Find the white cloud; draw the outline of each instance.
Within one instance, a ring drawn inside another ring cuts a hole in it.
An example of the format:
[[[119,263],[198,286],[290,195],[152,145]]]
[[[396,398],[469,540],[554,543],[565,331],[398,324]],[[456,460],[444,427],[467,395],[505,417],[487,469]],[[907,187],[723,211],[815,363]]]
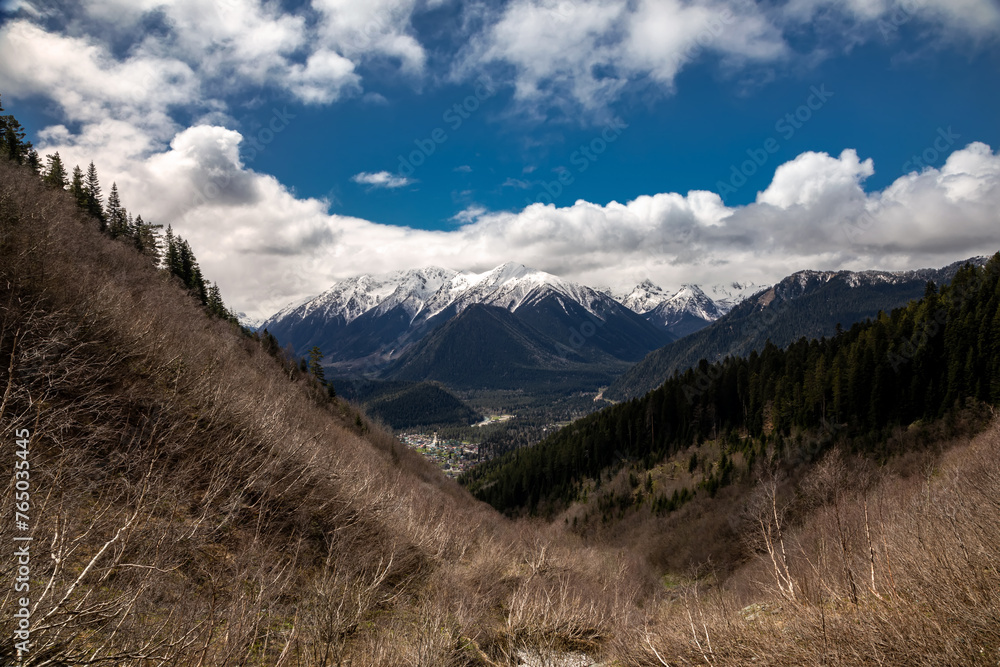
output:
[[[353,59],[358,58],[385,57],[398,60],[404,71],[411,75],[420,74],[424,68],[426,57],[423,47],[411,33],[410,19],[417,7],[417,0],[313,0],[312,5],[321,15],[320,35],[324,44]]]
[[[63,36],[50,33],[27,21],[16,20],[0,28],[0,78],[4,92],[16,98],[42,94],[56,101],[69,121],[102,122],[109,118],[130,120],[160,135],[175,127],[167,112],[173,106],[195,103],[200,99],[199,83],[195,74],[184,62],[167,57],[148,57],[132,56],[120,61],[114,59],[105,47],[88,39]]]
[[[627,3],[614,0],[514,0],[489,16],[482,33],[472,37],[452,75],[468,79],[485,68],[494,68],[496,78],[513,86],[515,99],[522,110],[544,118],[553,107],[568,112],[584,111],[586,119],[600,120],[628,87],[652,81],[663,91],[672,92],[677,75],[690,64],[708,57],[719,58],[726,72],[740,71],[751,65],[774,67],[820,60],[831,52],[873,40],[890,41],[900,28],[910,22],[920,26],[927,41],[967,42],[994,39],[1000,34],[1000,7],[992,0],[788,0],[782,3],[756,3],[749,0],[637,0]],[[793,36],[800,45],[804,30],[813,34],[812,52],[796,53],[786,37]]]
[[[410,25],[418,0],[317,0],[318,24],[279,11],[277,3],[229,0],[206,6],[195,0],[95,0],[85,5],[86,19],[118,35],[140,34],[141,21],[160,15],[163,27],[114,52],[96,31],[85,38],[51,32],[22,19],[0,26],[0,90],[14,97],[43,96],[58,104],[67,123],[46,128],[38,137],[42,154],[58,150],[69,165],[96,162],[105,187],[117,182],[126,206],[151,222],[169,224],[191,241],[207,276],[219,282],[230,305],[251,314],[268,315],[292,300],[322,291],[334,281],[352,275],[434,264],[481,271],[511,259],[591,284],[621,285],[648,277],[664,285],[744,279],[764,283],[804,268],[910,268],[932,266],[1000,248],[1000,156],[981,143],[951,153],[943,167],[905,175],[880,192],[866,194],[862,186],[876,166],[847,149],[839,156],[807,152],[778,168],[770,185],[748,206],[728,208],[717,194],[703,191],[652,194],[623,204],[579,201],[561,208],[536,204],[519,211],[493,213],[472,205],[453,218],[460,225],[448,231],[424,231],[329,214],[327,201],[297,198],[285,185],[241,162],[241,133],[217,125],[228,109],[221,100],[234,88],[275,84],[306,103],[324,104],[361,91],[360,62],[387,58],[411,76],[423,72],[428,60]],[[849,12],[871,31],[901,6],[890,1],[836,5],[827,0],[793,0],[763,14],[762,5],[731,0],[636,0],[513,0],[471,40],[456,70],[459,76],[477,77],[484,65],[511,72],[517,101],[533,109],[583,107],[600,116],[631,82],[645,78],[668,90],[686,64],[711,53],[732,64],[781,62],[791,54],[783,35],[824,12]],[[984,0],[913,2],[913,20],[941,24],[943,30],[984,39],[998,31],[995,5]],[[404,187],[410,181],[386,172],[356,174],[354,181],[374,187]],[[179,107],[202,119],[184,130],[169,115]]]
[[[466,224],[473,222],[488,212],[486,208],[480,205],[473,204],[464,209],[452,217],[451,220],[459,223]]]
[[[354,63],[332,51],[322,50],[310,55],[305,65],[292,65],[289,71],[288,84],[290,90],[303,102],[310,103],[328,104],[337,99],[345,92],[357,92],[360,88],[360,76],[354,72]]]
[[[490,212],[472,205],[454,217],[460,226],[446,231],[417,230],[328,213],[326,201],[297,198],[273,177],[254,172],[240,162],[240,133],[220,127],[198,126],[177,133],[167,150],[140,160],[115,162],[111,155],[98,154],[98,164],[118,164],[101,171],[102,184],[117,181],[125,205],[151,222],[169,223],[192,244],[207,276],[218,281],[230,306],[252,314],[269,315],[292,300],[321,292],[337,280],[353,275],[432,265],[483,271],[510,259],[590,284],[627,285],[648,277],[667,287],[685,282],[720,282],[739,279],[770,283],[800,269],[897,269],[944,265],[957,259],[1000,250],[1000,154],[976,142],[952,153],[942,167],[903,175],[883,191],[866,194],[861,187],[875,166],[849,149],[836,156],[808,152],[778,167],[770,186],[750,205],[728,208],[717,194],[703,191],[646,195],[626,203],[597,204],[581,200],[563,207],[535,204],[517,212]],[[70,135],[53,131],[43,149],[76,159],[77,146],[59,144]]]
[[[351,178],[353,182],[370,186],[374,188],[384,188],[393,189],[406,186],[414,182],[412,179],[396,175],[386,171],[381,171],[377,172],[362,172],[355,175]]]
[[[800,155],[792,161],[779,166],[769,187],[757,196],[757,202],[788,209],[794,206],[805,207],[814,207],[823,199],[840,202],[849,202],[864,198],[864,193],[859,183],[874,174],[874,166],[871,159],[861,162],[855,150],[849,149],[842,152],[839,158],[834,158],[825,153],[806,152]]]

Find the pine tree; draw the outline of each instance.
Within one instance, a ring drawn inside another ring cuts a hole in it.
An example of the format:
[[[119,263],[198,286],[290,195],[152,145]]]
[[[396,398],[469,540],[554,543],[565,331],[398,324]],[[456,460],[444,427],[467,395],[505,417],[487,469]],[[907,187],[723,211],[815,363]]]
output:
[[[230,314],[221,296],[221,292],[217,284],[213,282],[207,289],[207,307],[210,313],[218,317],[229,320]]]
[[[99,221],[101,231],[105,231],[107,227],[107,222],[104,211],[101,190],[95,165],[91,160],[88,168],[85,181],[86,205],[87,212]]]
[[[205,282],[200,268],[192,253],[192,271],[191,288],[202,305],[207,305],[208,299],[208,294]]]
[[[172,227],[168,224],[164,239],[164,248],[163,267],[171,273],[178,276],[174,268],[179,266],[179,252],[175,236],[172,231]]]
[[[321,362],[324,356],[318,346],[313,346],[310,351],[309,356],[309,372],[313,374],[321,384],[325,383],[325,374]]]
[[[154,265],[159,266],[161,258],[161,244],[158,231],[163,225],[154,225],[145,223],[141,215],[138,215],[133,224],[133,236],[137,249],[144,254],[152,257]]]
[[[36,150],[30,147],[30,143],[27,143],[28,148],[24,163],[37,174],[41,174],[42,169],[39,156]]]
[[[38,160],[31,143],[25,141],[25,132],[23,128],[13,115],[0,116],[0,151],[11,160],[19,164],[27,163],[32,164],[32,154],[34,154],[34,167],[37,172]],[[0,113],[4,109],[0,105]]]
[[[85,186],[83,173],[78,164],[74,168],[70,189],[74,197],[78,207],[82,210],[87,210],[87,194]]]
[[[105,209],[105,218],[107,222],[109,235],[113,238],[126,237],[130,235],[130,227],[127,210],[121,205],[120,196],[116,184],[114,182]]]
[[[44,180],[50,186],[60,189],[65,189],[68,184],[67,175],[60,156],[58,152],[54,154],[46,156],[47,167]]]

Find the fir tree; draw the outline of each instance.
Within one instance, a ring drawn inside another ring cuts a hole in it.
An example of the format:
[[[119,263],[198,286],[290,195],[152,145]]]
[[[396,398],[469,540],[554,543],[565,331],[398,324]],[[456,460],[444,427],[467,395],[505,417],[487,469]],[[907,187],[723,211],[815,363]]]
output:
[[[30,142],[25,141],[25,132],[23,128],[13,115],[0,116],[0,153],[4,154],[11,160],[19,164],[27,162],[32,165],[32,154],[33,154],[34,167],[37,171],[38,163],[37,156]],[[0,112],[4,111],[0,105]]]
[[[177,275],[175,271],[175,267],[179,266],[179,252],[175,236],[172,231],[172,227],[168,223],[164,238],[164,248],[163,267],[171,273]]]
[[[325,374],[321,362],[324,356],[318,346],[313,346],[310,351],[309,356],[309,372],[313,374],[321,384],[325,384]]]
[[[29,167],[37,174],[41,174],[42,169],[40,159],[36,150],[30,147],[30,143],[28,143],[28,148],[24,163]]]
[[[44,180],[50,186],[60,189],[65,189],[68,184],[67,175],[60,156],[57,152],[46,156],[47,167]]]
[[[120,198],[116,184],[114,182],[105,209],[105,218],[107,222],[108,232],[112,238],[124,237],[129,235],[130,229],[127,211],[121,204]]]
[[[217,284],[213,282],[207,289],[207,307],[210,313],[218,317],[225,319],[229,319],[230,315],[221,296],[221,292]]]
[[[91,161],[88,167],[84,188],[86,196],[86,208],[87,212],[99,221],[101,231],[105,231],[107,227],[107,223],[104,212],[102,195],[95,164]]]
[[[83,173],[78,164],[74,168],[70,189],[74,197],[78,207],[82,210],[87,210],[87,194],[85,186]]]
[[[144,254],[152,257],[154,265],[159,266],[161,258],[161,244],[158,231],[163,225],[154,225],[145,223],[141,215],[138,215],[134,222],[133,233],[136,246],[139,251]]]

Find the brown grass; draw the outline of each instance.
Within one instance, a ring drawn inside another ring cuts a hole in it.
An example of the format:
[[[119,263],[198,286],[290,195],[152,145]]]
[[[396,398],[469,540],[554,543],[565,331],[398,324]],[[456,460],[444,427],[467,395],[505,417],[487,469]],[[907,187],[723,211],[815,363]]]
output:
[[[13,453],[16,429],[31,429],[32,648],[27,664],[327,665],[338,664],[438,664],[503,660],[511,646],[544,640],[591,645],[607,636],[602,614],[570,568],[548,569],[548,555],[536,555],[536,529],[511,525],[369,421],[359,430],[354,407],[326,399],[319,387],[285,368],[229,323],[209,318],[172,280],[129,247],[102,237],[63,194],[46,190],[30,172],[0,163],[0,392],[0,440],[7,455],[0,512],[12,517],[14,500]],[[13,549],[0,553],[4,609],[13,611]],[[13,660],[11,614],[0,619],[0,662]],[[10,545],[15,528],[6,520],[0,524],[0,539]]]
[[[554,525],[506,521],[370,422],[344,402],[327,400],[320,387],[281,364],[227,322],[208,318],[180,286],[127,246],[102,237],[65,196],[43,188],[33,174],[0,161],[0,442],[2,479],[0,542],[13,545],[15,431],[31,429],[32,642],[25,665],[469,665],[560,664],[560,656],[583,653],[608,665],[751,664],[998,664],[1000,521],[1000,426],[937,457],[915,457],[896,474],[844,455],[832,455],[802,480],[773,480],[748,497],[723,489],[713,502],[686,504],[665,526],[678,533],[662,538],[686,550],[676,563],[741,550],[752,558],[728,579],[717,581],[709,564],[663,585],[644,548],[610,548],[607,539],[579,538]],[[0,616],[0,664],[13,664],[14,549],[0,549],[4,615]],[[723,546],[700,544],[706,529],[731,535]]]
[[[646,631],[633,640],[645,645],[630,658],[639,664],[741,664],[948,665],[997,664],[1000,659],[1000,477],[1000,422],[995,422],[988,431],[969,443],[959,443],[922,476],[882,478],[871,462],[831,453],[798,488],[796,502],[811,504],[815,508],[803,527],[780,533],[773,518],[771,496],[765,484],[758,505],[749,512],[759,529],[747,532],[759,546],[760,555],[720,588],[704,593],[693,583],[680,588],[674,598],[659,605]],[[787,559],[771,558],[763,534],[785,543]]]

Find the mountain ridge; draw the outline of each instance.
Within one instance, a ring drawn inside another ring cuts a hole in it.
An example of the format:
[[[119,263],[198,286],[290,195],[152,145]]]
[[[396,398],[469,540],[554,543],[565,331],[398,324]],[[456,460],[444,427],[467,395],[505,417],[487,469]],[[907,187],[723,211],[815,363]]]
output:
[[[989,258],[979,256],[953,263],[939,269],[922,269],[906,271],[799,271],[745,300],[707,327],[653,352],[613,382],[604,393],[611,400],[623,400],[642,395],[654,389],[673,374],[695,366],[704,358],[711,363],[729,356],[740,356],[762,349],[767,340],[782,348],[802,337],[817,338],[834,335],[838,324],[845,328],[921,297],[929,280],[939,284],[949,281],[961,267],[968,263],[983,266]]]

